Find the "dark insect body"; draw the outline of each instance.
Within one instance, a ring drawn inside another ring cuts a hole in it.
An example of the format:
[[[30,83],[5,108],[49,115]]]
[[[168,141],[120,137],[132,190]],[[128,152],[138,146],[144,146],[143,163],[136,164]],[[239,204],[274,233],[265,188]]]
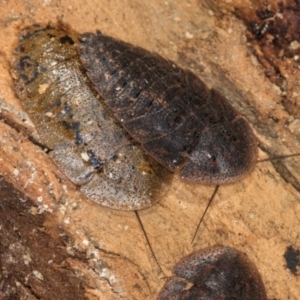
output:
[[[40,137],[45,146],[51,150],[50,155],[59,168],[71,181],[80,186],[82,193],[92,200],[101,205],[120,210],[135,210],[148,207],[160,199],[161,190],[171,177],[169,172],[145,153],[137,143],[132,140],[128,134],[105,107],[92,87],[79,60],[75,45],[77,34],[59,27],[34,25],[23,30],[14,56],[13,73],[17,93],[35,126]]]
[[[174,276],[169,278],[162,289],[157,300],[240,300],[267,300],[267,297],[264,285],[260,275],[256,267],[245,254],[229,247],[221,246],[215,246],[195,252],[184,258],[174,267],[173,272]]]
[[[249,172],[255,164],[257,156],[257,142],[250,126],[245,119],[241,117],[222,95],[213,89],[209,89],[205,84],[190,71],[181,69],[172,62],[146,50],[113,38],[105,36],[98,32],[94,34],[88,33],[80,35],[78,49],[80,57],[89,77],[108,106],[123,126],[131,135],[151,156],[169,170],[173,172],[180,171],[181,178],[188,181],[205,184],[221,184],[236,181]]]

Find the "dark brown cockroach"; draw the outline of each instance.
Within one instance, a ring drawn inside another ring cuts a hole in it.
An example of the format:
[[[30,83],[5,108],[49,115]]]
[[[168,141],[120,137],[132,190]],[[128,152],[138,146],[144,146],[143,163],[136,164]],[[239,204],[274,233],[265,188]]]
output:
[[[264,285],[260,275],[256,267],[245,254],[232,248],[223,246],[215,246],[197,251],[182,259],[173,269],[174,276],[169,278],[162,289],[157,300],[217,300],[226,300],[230,299],[235,300],[267,300],[267,297]]]
[[[128,134],[99,100],[97,94],[93,91],[84,71],[75,48],[76,34],[50,25],[46,26],[34,25],[23,30],[19,40],[19,44],[14,54],[13,73],[17,93],[34,124],[43,144],[50,150],[50,155],[59,168],[71,181],[80,186],[80,190],[90,199],[101,205],[120,210],[135,210],[148,207],[158,200],[162,188],[170,178],[168,171],[143,152],[140,146],[130,138]]]
[[[209,89],[203,82],[190,71],[181,69],[172,62],[146,50],[107,36],[97,32],[96,34],[88,33],[82,34],[79,38],[80,42],[78,46],[79,55],[88,75],[105,102],[132,137],[142,145],[143,149],[169,170],[173,172],[180,170],[180,175],[182,179],[193,182],[207,184],[221,184],[236,181],[249,172],[255,164],[257,156],[257,142],[252,130],[247,121],[239,115],[223,96],[213,89]]]

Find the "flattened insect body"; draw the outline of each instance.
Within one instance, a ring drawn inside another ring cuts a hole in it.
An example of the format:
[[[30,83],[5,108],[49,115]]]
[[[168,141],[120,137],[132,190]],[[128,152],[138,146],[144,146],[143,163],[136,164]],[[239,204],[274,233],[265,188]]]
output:
[[[234,299],[239,300],[266,300],[267,297],[264,285],[258,270],[245,254],[229,247],[221,246],[215,246],[195,252],[184,258],[174,267],[173,272],[175,276],[169,278],[159,294],[157,300],[222,300]]]
[[[161,166],[142,151],[106,109],[92,89],[81,65],[75,48],[76,34],[49,25],[45,27],[39,25],[35,25],[24,30],[20,38],[20,42],[15,54],[13,68],[16,90],[24,106],[33,122],[42,141],[51,150],[50,155],[64,174],[74,183],[81,186],[81,191],[89,198],[102,205],[121,210],[134,210],[148,207],[158,200],[162,188],[171,178],[170,174]]]
[[[95,34],[87,33],[80,36],[78,46],[80,57],[89,77],[117,118],[134,139],[138,141],[151,156],[172,172],[179,170],[182,178],[194,182],[209,184],[221,184],[237,180],[249,172],[255,164],[257,153],[257,146],[256,139],[249,125],[217,91],[208,89],[206,85],[191,72],[177,67],[174,63],[148,51],[113,38],[105,36],[99,32]]]

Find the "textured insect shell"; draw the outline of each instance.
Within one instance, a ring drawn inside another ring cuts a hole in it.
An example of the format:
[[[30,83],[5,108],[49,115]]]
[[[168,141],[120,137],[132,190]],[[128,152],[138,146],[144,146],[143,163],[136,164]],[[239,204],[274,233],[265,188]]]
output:
[[[106,103],[123,126],[142,146],[151,156],[172,172],[180,171],[180,175],[182,179],[194,182],[208,184],[221,184],[236,181],[249,172],[255,164],[257,156],[257,144],[256,139],[250,126],[245,119],[240,116],[224,97],[214,90],[210,90],[205,84],[190,71],[179,68],[174,62],[167,60],[156,54],[97,32],[96,34],[86,33],[80,36],[78,49],[82,63],[87,70],[87,74]]]
[[[92,89],[81,65],[74,44],[76,40],[76,34],[49,24],[48,26],[36,25],[27,28],[21,33],[18,46],[14,55],[13,69],[16,91],[24,107],[32,120],[43,143],[51,150],[50,155],[59,168],[71,181],[80,186],[82,193],[92,200],[101,205],[120,210],[136,210],[148,207],[158,200],[163,189],[171,178],[170,173],[143,152],[140,146],[135,143],[126,132],[107,111]]]
[[[256,267],[245,254],[233,248],[222,246],[214,246],[195,252],[184,258],[174,267],[173,272],[174,276],[169,278],[159,294],[157,300],[183,300],[187,299],[192,300],[225,300],[229,299],[258,300],[267,300],[265,288],[260,275]]]

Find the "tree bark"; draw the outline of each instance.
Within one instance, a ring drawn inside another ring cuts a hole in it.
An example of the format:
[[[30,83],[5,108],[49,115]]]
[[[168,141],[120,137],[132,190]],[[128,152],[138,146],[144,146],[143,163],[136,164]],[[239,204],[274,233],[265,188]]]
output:
[[[196,250],[217,244],[233,247],[246,253],[258,268],[264,281],[269,299],[295,299],[299,298],[300,282],[284,256],[287,248],[300,249],[299,226],[300,157],[258,162],[253,171],[243,179],[233,184],[220,186],[192,244],[191,241],[198,223],[215,187],[183,183],[176,175],[166,194],[155,206],[138,212],[157,261],[154,259],[134,212],[116,211],[101,207],[84,197],[77,189],[57,168],[38,143],[39,139],[32,124],[15,94],[10,69],[10,62],[20,28],[30,24],[61,20],[79,32],[100,30],[104,33],[145,48],[171,59],[184,68],[189,68],[210,86],[221,92],[250,123],[258,139],[260,160],[299,152],[300,125],[298,107],[300,98],[298,51],[297,44],[294,52],[283,59],[273,45],[271,31],[259,39],[251,30],[254,21],[261,25],[264,20],[258,17],[257,10],[279,11],[278,3],[270,0],[267,8],[259,1],[228,1],[216,4],[212,1],[147,1],[127,0],[116,3],[112,1],[34,1],[0,1],[0,24],[0,169],[2,189],[0,203],[3,208],[0,229],[0,264],[2,268],[0,275],[0,299],[7,299],[11,295],[6,287],[16,281],[20,283],[16,292],[20,299],[30,292],[31,298],[53,299],[52,289],[57,289],[56,299],[155,299],[165,281],[157,262],[166,276],[171,276],[172,267],[182,258]],[[15,216],[3,202],[9,198],[3,190],[15,190],[18,194],[8,202],[18,212]],[[285,16],[297,21],[297,13],[292,13],[292,1],[283,1]],[[24,228],[18,241],[22,246],[19,253],[8,245],[16,245],[14,228]],[[7,256],[12,253],[22,254],[23,262],[19,259],[8,265]],[[53,284],[47,279],[54,275],[61,279],[61,286]],[[62,286],[78,287],[77,298],[73,298],[71,290]],[[281,44],[283,53],[289,53],[291,42]],[[28,273],[36,275],[34,283],[26,281]],[[53,273],[48,272],[45,263],[52,260],[49,265]],[[31,259],[25,262],[24,255],[30,252]],[[33,231],[43,232],[43,238],[38,234],[31,236]],[[18,223],[6,223],[18,218]],[[19,204],[24,197],[26,205]],[[8,281],[7,273],[13,279]],[[294,35],[294,41],[300,42]]]

